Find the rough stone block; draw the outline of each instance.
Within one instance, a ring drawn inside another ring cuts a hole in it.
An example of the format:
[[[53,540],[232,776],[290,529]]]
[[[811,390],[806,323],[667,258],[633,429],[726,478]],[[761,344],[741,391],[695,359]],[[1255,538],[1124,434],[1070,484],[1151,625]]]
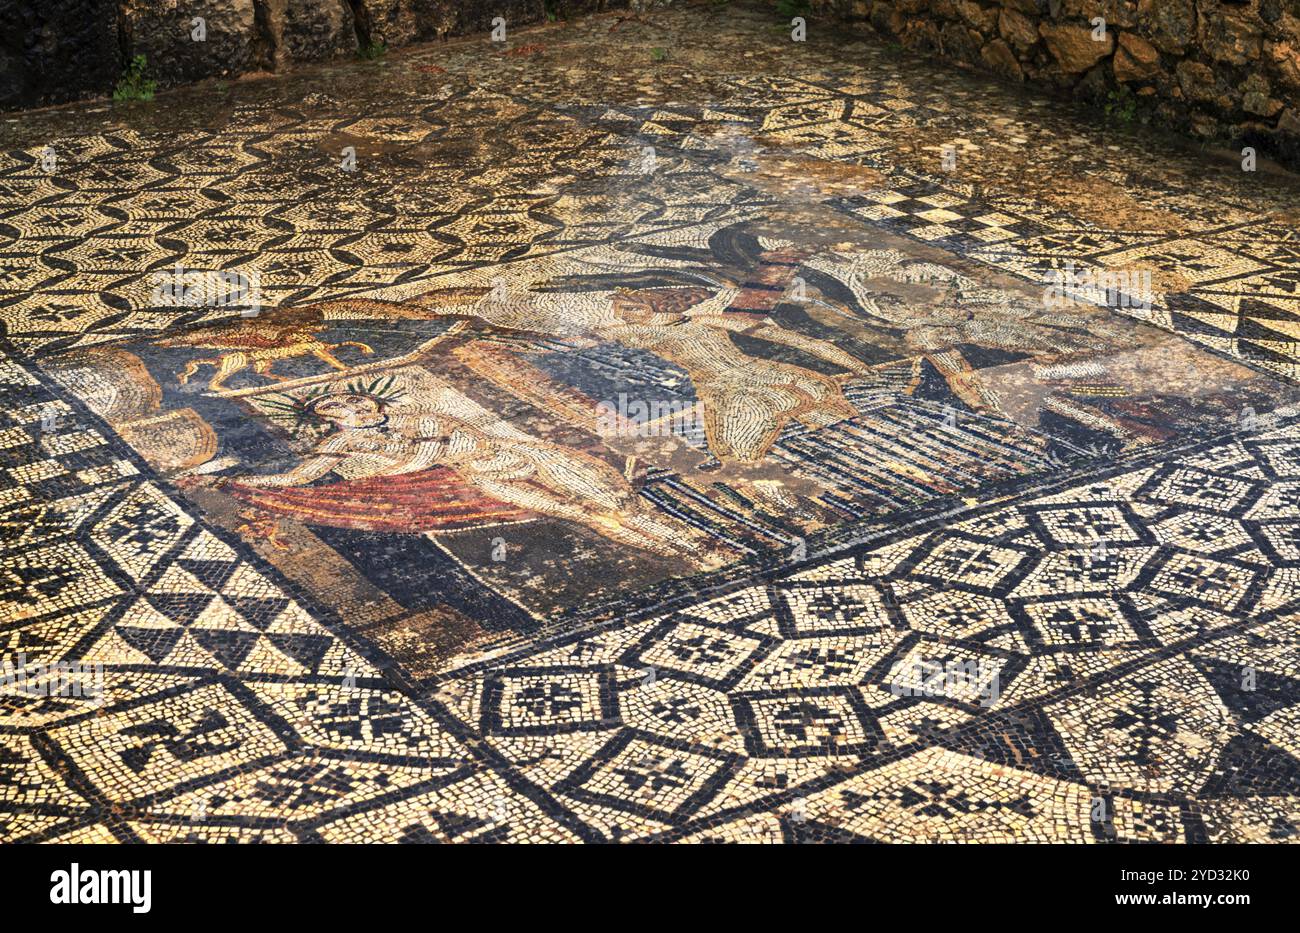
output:
[[[1239,66],[1259,59],[1262,45],[1262,27],[1256,15],[1250,14],[1244,15],[1221,10],[1214,17],[1202,16],[1200,20],[1200,45],[1216,60]]]
[[[1001,39],[995,39],[982,49],[981,57],[991,70],[1006,77],[1016,80],[1023,80],[1024,76],[1023,71],[1015,54],[1007,43]]]
[[[165,86],[221,75],[237,75],[261,66],[265,43],[260,47],[254,0],[179,0],[174,10],[153,0],[124,0],[120,6],[127,58],[143,54],[148,61],[151,74]],[[202,42],[196,38],[199,34],[196,19],[202,19]]]
[[[1139,0],[1138,11],[1138,22],[1144,35],[1160,50],[1167,53],[1182,54],[1196,39],[1197,18],[1193,0]]]
[[[354,52],[359,47],[355,21],[351,8],[345,0],[268,0],[267,15],[277,51],[277,65],[283,64],[285,60],[300,61],[322,60]]]
[[[1126,32],[1119,34],[1118,45],[1113,62],[1113,69],[1116,80],[1122,83],[1129,83],[1149,80],[1161,72],[1160,54],[1156,48],[1136,33]]]
[[[1024,51],[1034,46],[1039,40],[1037,24],[1020,12],[1008,8],[1002,10],[999,19],[999,34],[1018,50]]]
[[[121,69],[114,0],[40,0],[36,2],[13,2],[0,3],[0,108],[6,109],[64,102],[106,91],[112,87]]]
[[[1110,55],[1115,45],[1114,33],[1108,30],[1104,39],[1099,41],[1093,38],[1092,27],[1041,23],[1039,27],[1039,32],[1060,69],[1064,74],[1077,74],[1087,71],[1102,59]]]

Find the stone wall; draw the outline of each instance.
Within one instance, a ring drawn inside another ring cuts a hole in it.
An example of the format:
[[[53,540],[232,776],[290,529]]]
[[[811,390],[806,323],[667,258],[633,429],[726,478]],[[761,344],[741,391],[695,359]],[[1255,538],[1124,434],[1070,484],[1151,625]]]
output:
[[[476,32],[488,33],[494,16],[505,16],[508,28],[625,5],[627,0],[38,0],[0,0],[0,110],[59,103],[110,93],[127,63],[137,55],[146,56],[148,77],[165,87],[210,77],[231,77],[254,71],[284,70],[294,63],[349,56],[375,42],[393,48],[416,42]],[[196,41],[195,18],[203,20],[203,41]]]
[[[117,0],[41,0],[34,2],[19,0],[0,0],[0,110],[43,103],[54,89],[63,100],[92,95],[98,89],[112,86],[121,70],[117,15]]]
[[[997,73],[1010,80],[1054,88],[1102,105],[1114,119],[1146,121],[1187,131],[1202,138],[1258,145],[1293,162],[1300,158],[1300,0],[811,0],[815,11],[869,23],[873,29],[916,51],[939,55]],[[1098,16],[1106,20],[1103,33],[1092,22]]]

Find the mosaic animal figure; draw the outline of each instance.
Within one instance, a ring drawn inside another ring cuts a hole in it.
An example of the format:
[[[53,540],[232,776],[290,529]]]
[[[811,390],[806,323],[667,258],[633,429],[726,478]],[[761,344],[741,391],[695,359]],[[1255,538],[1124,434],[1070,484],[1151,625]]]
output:
[[[218,351],[218,356],[191,359],[177,375],[178,382],[184,386],[205,365],[216,369],[206,387],[212,391],[224,391],[228,378],[249,368],[256,374],[278,382],[288,378],[272,373],[272,366],[279,360],[313,356],[337,370],[344,370],[348,367],[333,354],[342,347],[353,347],[368,355],[374,352],[369,345],[355,341],[328,343],[316,336],[326,325],[316,313],[289,312],[273,319],[227,323],[198,329],[158,341],[158,346],[202,349]]]

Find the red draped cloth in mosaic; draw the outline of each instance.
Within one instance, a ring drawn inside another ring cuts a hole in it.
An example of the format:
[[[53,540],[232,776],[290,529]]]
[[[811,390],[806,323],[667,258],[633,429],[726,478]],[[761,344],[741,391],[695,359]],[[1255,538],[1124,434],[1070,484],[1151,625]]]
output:
[[[478,524],[520,520],[535,517],[533,513],[486,496],[445,467],[436,467],[426,470],[398,475],[345,480],[319,486],[299,487],[256,487],[233,482],[224,487],[233,496],[271,514],[317,525],[373,531],[415,532],[458,529]]]

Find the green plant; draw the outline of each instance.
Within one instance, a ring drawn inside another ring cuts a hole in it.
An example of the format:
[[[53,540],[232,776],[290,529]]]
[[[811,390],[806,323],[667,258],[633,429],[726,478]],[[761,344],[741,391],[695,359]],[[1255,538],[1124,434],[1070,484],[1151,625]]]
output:
[[[1131,124],[1137,115],[1138,107],[1138,100],[1128,87],[1122,86],[1109,92],[1104,105],[1104,110],[1108,118],[1123,124]]]
[[[128,101],[132,100],[149,101],[153,99],[157,86],[157,82],[146,77],[147,60],[145,55],[135,55],[124,70],[113,92],[113,101]]]
[[[787,19],[797,16],[806,16],[812,11],[808,0],[777,0],[776,5],[777,12],[784,18]]]
[[[662,47],[655,47],[651,49],[651,57],[656,62],[661,62],[666,60],[668,56],[667,50]]]
[[[382,59],[386,53],[387,50],[385,42],[371,40],[366,44],[359,47],[357,54],[360,59],[368,61],[376,61]]]

